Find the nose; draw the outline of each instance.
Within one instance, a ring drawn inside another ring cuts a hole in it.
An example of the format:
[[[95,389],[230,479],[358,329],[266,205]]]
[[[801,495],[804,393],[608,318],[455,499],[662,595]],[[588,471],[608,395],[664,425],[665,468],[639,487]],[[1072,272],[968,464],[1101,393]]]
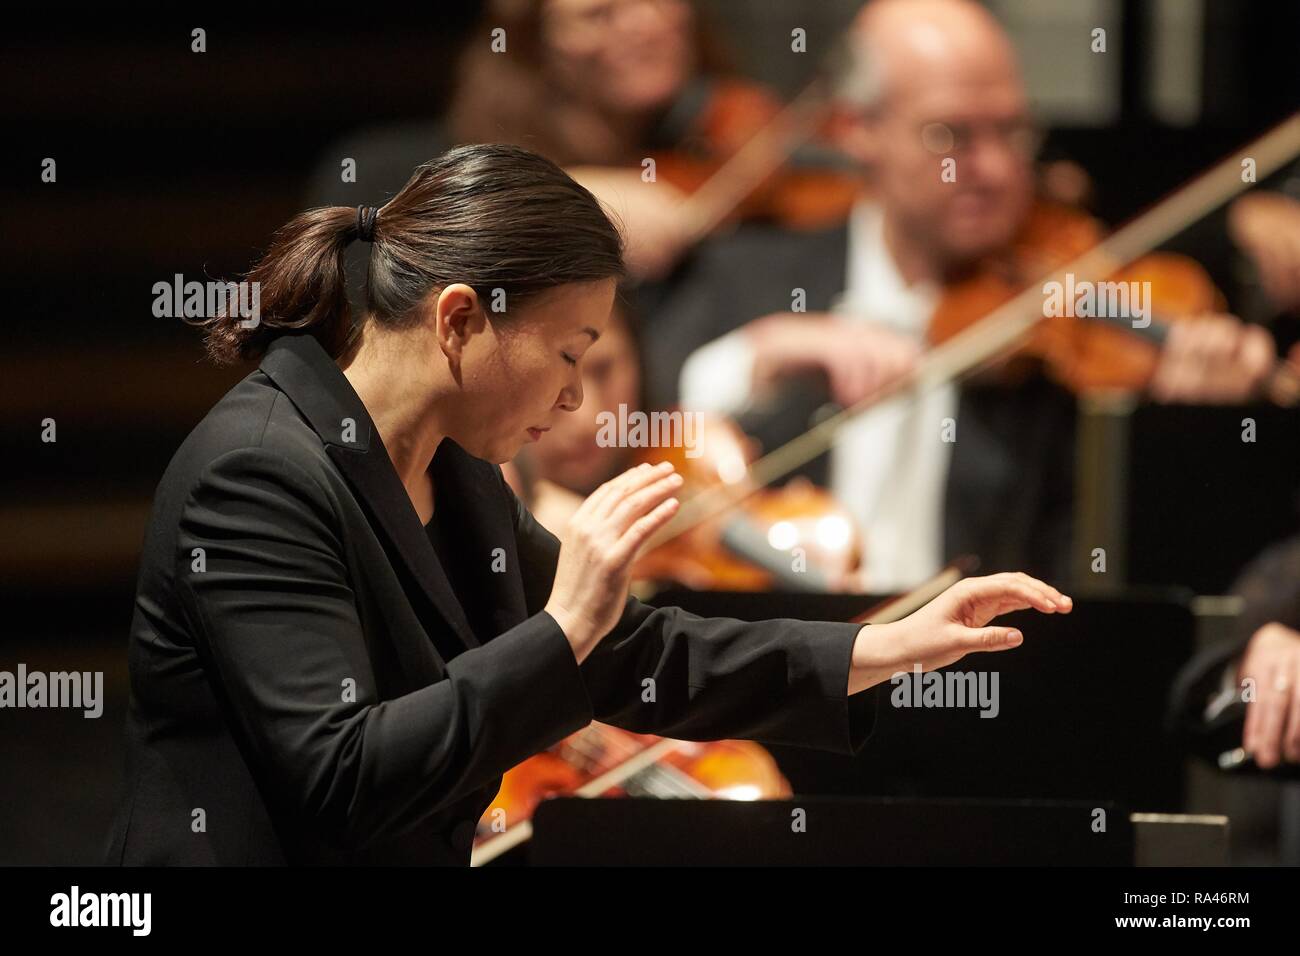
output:
[[[992,185],[1001,186],[1016,175],[1023,164],[1020,157],[1010,148],[1001,143],[987,142],[973,152],[972,164],[980,181]]]
[[[987,185],[999,187],[1018,176],[1028,175],[1028,163],[1024,151],[1026,147],[1017,138],[1018,131],[994,130],[981,131],[981,135],[972,137],[969,147],[967,161],[969,170],[973,172],[978,181]]]
[[[582,405],[584,396],[581,376],[575,376],[572,382],[561,390],[557,404],[564,411],[571,412],[575,411]]]

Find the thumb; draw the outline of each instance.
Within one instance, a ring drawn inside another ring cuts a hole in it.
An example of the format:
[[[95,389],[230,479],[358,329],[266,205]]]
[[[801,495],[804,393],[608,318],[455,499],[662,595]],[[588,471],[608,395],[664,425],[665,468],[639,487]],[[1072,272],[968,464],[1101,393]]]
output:
[[[988,626],[977,628],[966,628],[960,639],[960,645],[964,652],[970,653],[979,652],[992,652],[1006,650],[1019,646],[1023,641],[1023,636],[1018,629],[999,626]]]

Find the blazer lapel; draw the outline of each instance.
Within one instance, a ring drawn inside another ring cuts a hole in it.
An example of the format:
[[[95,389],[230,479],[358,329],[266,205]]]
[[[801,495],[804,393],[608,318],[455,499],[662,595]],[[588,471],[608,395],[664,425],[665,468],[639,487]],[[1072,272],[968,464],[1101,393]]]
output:
[[[450,438],[444,438],[431,466],[437,495],[436,507],[441,522],[453,540],[463,542],[463,588],[474,590],[483,619],[480,623],[488,636],[502,633],[526,619],[527,611],[512,514],[503,496],[496,468],[489,463],[472,456]]]
[[[480,645],[393,466],[381,438],[365,408],[341,370],[311,335],[283,335],[273,341],[260,367],[288,397],[321,438],[329,456],[355,490],[392,555],[400,562],[399,573],[430,606],[449,627],[459,643],[440,640],[441,628],[428,629],[445,661],[465,650]]]

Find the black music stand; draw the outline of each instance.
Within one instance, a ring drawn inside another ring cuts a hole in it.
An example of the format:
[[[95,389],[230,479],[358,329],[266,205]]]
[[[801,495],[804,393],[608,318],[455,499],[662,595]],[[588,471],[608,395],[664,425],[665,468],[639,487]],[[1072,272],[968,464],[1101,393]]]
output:
[[[1202,594],[1224,593],[1245,565],[1267,545],[1300,529],[1300,411],[1259,405],[1218,407],[1140,404],[1126,422],[1119,422],[1124,486],[1118,506],[1125,581],[1138,585],[1178,584]],[[1255,420],[1256,441],[1244,443],[1242,419]]]
[[[559,798],[542,802],[536,813],[530,858],[532,865],[658,865],[739,866],[869,865],[1126,866],[1134,862],[1134,835],[1128,814],[1115,805],[1080,802],[928,800],[799,797],[789,800],[744,802],[719,800],[610,798],[606,799]],[[1105,831],[1097,832],[1098,809],[1105,812]],[[803,832],[796,831],[795,820],[802,820]]]
[[[1114,801],[1149,812],[1175,812],[1183,808],[1185,753],[1166,733],[1164,722],[1167,695],[1175,674],[1192,653],[1194,620],[1184,593],[1163,591],[1118,598],[1077,599],[1072,615],[1052,616],[1023,612],[1002,619],[1023,629],[1024,645],[1010,652],[970,655],[944,671],[998,671],[999,707],[996,718],[982,718],[975,708],[897,708],[891,705],[892,684],[878,686],[875,728],[860,754],[852,757],[787,746],[769,746],[796,793],[923,798],[1074,800]],[[656,598],[698,614],[757,619],[784,614],[821,619],[846,619],[847,596],[712,593],[676,591]]]

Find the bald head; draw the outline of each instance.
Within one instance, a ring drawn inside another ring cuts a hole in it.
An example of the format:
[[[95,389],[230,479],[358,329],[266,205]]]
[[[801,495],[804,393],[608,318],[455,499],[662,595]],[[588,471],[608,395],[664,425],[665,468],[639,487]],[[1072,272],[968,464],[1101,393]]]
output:
[[[951,271],[997,250],[1016,233],[1032,199],[1034,134],[1015,52],[1005,32],[984,7],[970,0],[874,0],[864,7],[851,28],[857,68],[856,88],[847,90],[846,101],[857,104],[842,127],[841,149],[861,162],[885,211],[888,231],[935,260],[935,267]]]
[[[850,29],[869,74],[877,102],[904,100],[935,93],[936,89],[957,85],[966,89],[994,85],[1022,86],[1015,51],[1002,27],[984,7],[970,0],[875,0],[863,7]]]

